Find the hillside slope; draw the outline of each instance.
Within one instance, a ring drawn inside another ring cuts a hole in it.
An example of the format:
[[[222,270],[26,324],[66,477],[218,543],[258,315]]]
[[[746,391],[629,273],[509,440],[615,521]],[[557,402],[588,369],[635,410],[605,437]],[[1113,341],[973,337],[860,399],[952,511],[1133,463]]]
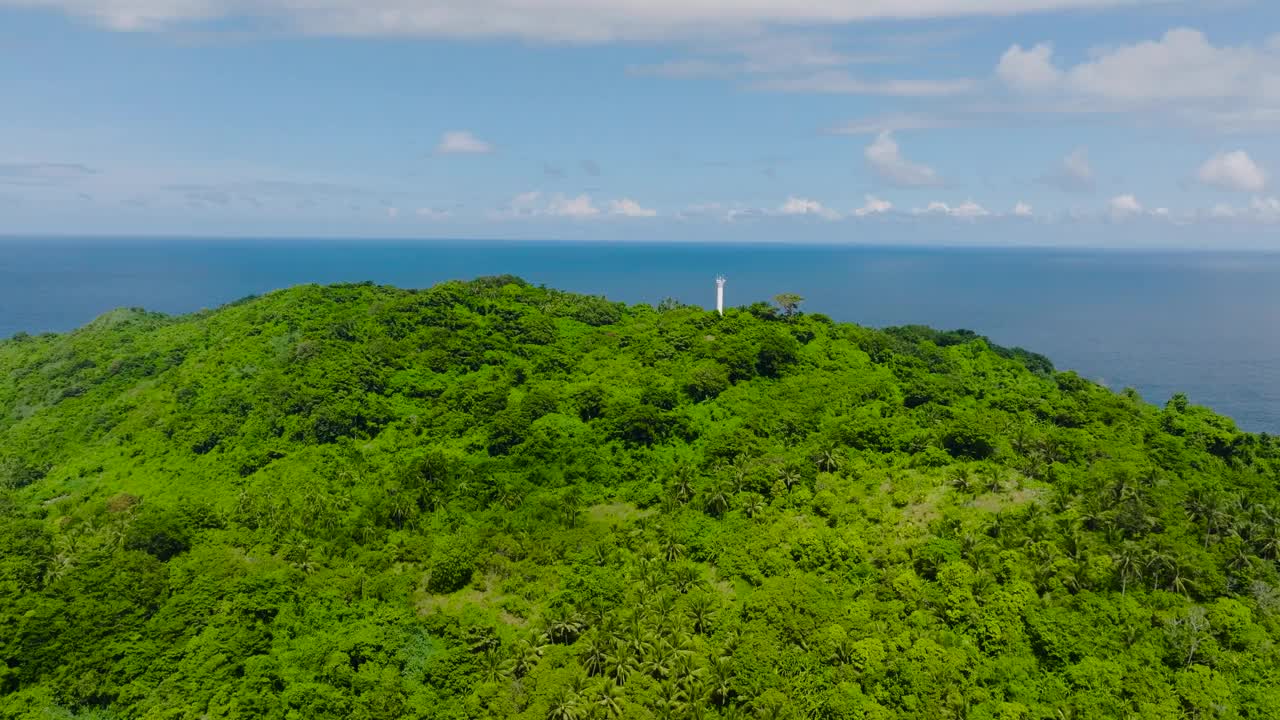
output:
[[[184,318],[118,310],[73,333],[0,341],[0,717],[211,718],[1274,718],[1280,716],[1280,444],[1176,397],[1161,409],[1055,370],[1041,356],[993,347],[975,335],[908,328],[877,331],[759,305],[718,315],[674,304],[630,307],[496,277],[414,291],[367,285],[297,287]]]

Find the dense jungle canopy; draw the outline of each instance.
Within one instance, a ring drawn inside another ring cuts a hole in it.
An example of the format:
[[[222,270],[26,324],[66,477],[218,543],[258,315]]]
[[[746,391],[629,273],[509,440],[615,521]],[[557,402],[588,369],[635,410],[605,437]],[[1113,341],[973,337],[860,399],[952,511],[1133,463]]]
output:
[[[184,317],[119,309],[74,332],[0,341],[0,716],[20,718],[276,719],[943,718],[1048,719],[1280,718],[1280,444],[1176,396],[1161,408],[1090,382],[1027,351],[997,347],[975,333],[911,327],[875,330],[762,303],[717,314],[671,302],[631,306],[494,277],[412,291],[368,284],[296,287]]]

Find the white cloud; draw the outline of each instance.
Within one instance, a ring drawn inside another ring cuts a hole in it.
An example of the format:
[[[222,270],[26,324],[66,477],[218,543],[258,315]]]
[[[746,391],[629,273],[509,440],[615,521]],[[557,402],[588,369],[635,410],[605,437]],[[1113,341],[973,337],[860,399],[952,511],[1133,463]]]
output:
[[[493,145],[478,138],[470,131],[451,131],[444,134],[436,149],[437,154],[488,154],[494,151]]]
[[[1058,168],[1041,178],[1043,182],[1065,192],[1090,192],[1096,187],[1095,175],[1086,149],[1082,147],[1075,150],[1064,158]]]
[[[1238,214],[1236,209],[1225,203],[1217,203],[1209,210],[1209,216],[1213,218],[1224,219],[1234,218]]]
[[[508,203],[506,207],[491,214],[494,218],[501,219],[532,217],[542,213],[539,204],[543,194],[538,191],[529,191],[516,194]]]
[[[1162,0],[852,0],[750,0],[648,0],[644,2],[618,2],[614,0],[557,0],[553,2],[513,2],[509,0],[328,0],[305,2],[293,0],[0,0],[0,5],[44,5],[116,29],[157,31],[237,20],[314,35],[376,35],[474,38],[481,37],[516,37],[528,39],[579,42],[666,38],[675,33],[690,34],[718,30],[741,30],[770,25],[824,25],[888,19],[919,19],[976,16],[1001,16],[1073,9],[1155,4]]]
[[[591,196],[584,194],[571,198],[560,195],[552,197],[546,210],[546,214],[557,217],[576,218],[588,218],[600,215],[600,209],[594,205]]]
[[[1270,223],[1280,222],[1280,198],[1272,197],[1255,196],[1247,207],[1237,207],[1224,203],[1218,203],[1201,216],[1211,220],[1239,222]]]
[[[1028,50],[1024,50],[1020,45],[1015,44],[1004,53],[997,66],[996,73],[999,78],[1012,88],[1030,92],[1038,92],[1053,88],[1060,81],[1061,73],[1052,63],[1052,47],[1048,44],[1039,44]]]
[[[940,201],[930,202],[926,208],[915,210],[916,215],[943,215],[963,219],[974,219],[991,215],[989,211],[972,200],[968,200],[955,207]]]
[[[1124,194],[1112,198],[1109,203],[1109,209],[1112,217],[1118,219],[1123,219],[1143,214],[1143,207],[1133,194]]]
[[[835,220],[840,219],[840,213],[824,206],[819,202],[814,200],[792,196],[787,199],[778,209],[778,214],[790,216],[811,215],[817,216],[827,220]]]
[[[615,200],[610,203],[610,210],[611,214],[624,217],[643,218],[655,217],[659,213],[655,210],[642,207],[639,203],[629,198],[624,198],[619,200]]]
[[[607,212],[596,204],[593,198],[587,194],[568,196],[561,194],[546,196],[537,190],[517,194],[510,200],[505,208],[492,215],[499,219],[540,218],[586,219],[610,217],[643,218],[657,217],[657,211],[645,207],[631,198],[623,198],[612,200],[607,204]]]
[[[1028,50],[1014,44],[999,60],[995,74],[1011,90],[1037,99],[1049,109],[1110,112],[1140,110],[1171,112],[1172,117],[1226,131],[1280,124],[1280,34],[1261,45],[1215,46],[1198,29],[1178,28],[1167,31],[1160,39],[1093,50],[1087,59],[1073,66],[1056,64],[1050,44],[1039,44]]]
[[[395,207],[386,207],[386,214],[389,219],[398,219],[400,212],[399,208]]]
[[[1263,198],[1257,197],[1252,200],[1251,208],[1256,218],[1265,222],[1276,222],[1280,221],[1280,198],[1274,197]]]
[[[927,166],[909,161],[902,156],[899,146],[890,131],[881,131],[871,144],[866,147],[864,154],[866,161],[881,178],[895,185],[903,187],[918,187],[940,185],[940,179],[935,170]]]
[[[1243,149],[1230,152],[1220,152],[1208,159],[1199,169],[1198,178],[1204,184],[1224,189],[1245,192],[1259,192],[1265,189],[1268,177],[1265,171],[1257,165]]]
[[[446,219],[452,216],[452,211],[445,209],[440,209],[428,207],[417,208],[415,214],[420,218],[431,220],[439,220]]]
[[[1016,203],[1013,212],[1013,216],[1025,218],[1033,217],[1034,213],[1033,207],[1025,202],[1020,201]]]
[[[879,198],[873,195],[867,195],[863,206],[854,210],[853,214],[858,217],[865,217],[873,215],[886,213],[892,210],[893,206],[891,202]]]
[[[541,192],[537,191],[530,191],[517,194],[512,200],[510,204],[514,207],[532,207],[541,197]]]

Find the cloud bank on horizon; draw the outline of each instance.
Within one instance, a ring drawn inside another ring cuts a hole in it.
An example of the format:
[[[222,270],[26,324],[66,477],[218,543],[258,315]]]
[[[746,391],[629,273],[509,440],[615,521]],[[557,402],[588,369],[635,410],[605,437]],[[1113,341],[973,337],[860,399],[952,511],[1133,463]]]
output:
[[[47,232],[534,237],[862,240],[868,235],[937,242],[943,232],[993,245],[1062,239],[1076,226],[1096,244],[1124,245],[1140,225],[1156,244],[1165,230],[1170,244],[1273,246],[1280,205],[1271,174],[1280,157],[1280,12],[1262,0],[1207,8],[1190,0],[679,0],[544,0],[0,0],[0,42],[13,61],[0,68],[0,88],[11,111],[0,118],[0,232]]]

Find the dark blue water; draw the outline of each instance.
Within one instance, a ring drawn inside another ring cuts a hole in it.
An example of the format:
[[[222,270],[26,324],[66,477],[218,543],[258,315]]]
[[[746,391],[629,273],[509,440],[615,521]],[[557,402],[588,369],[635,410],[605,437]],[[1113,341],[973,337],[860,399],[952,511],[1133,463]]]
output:
[[[1280,255],[1023,250],[631,244],[433,243],[154,240],[145,242],[0,239],[0,334],[69,330],[116,306],[138,306],[171,313],[188,312],[297,283],[371,280],[406,287],[426,287],[441,280],[507,272],[565,290],[607,295],[620,301],[656,303],[666,296],[707,306],[714,302],[714,275],[728,275],[727,302],[743,305],[787,290],[805,296],[805,309],[872,326],[915,323],[975,330],[1002,344],[1020,345],[1047,355],[1057,364],[1118,389],[1131,385],[1156,404],[1179,392],[1232,417],[1245,429],[1280,433]]]

